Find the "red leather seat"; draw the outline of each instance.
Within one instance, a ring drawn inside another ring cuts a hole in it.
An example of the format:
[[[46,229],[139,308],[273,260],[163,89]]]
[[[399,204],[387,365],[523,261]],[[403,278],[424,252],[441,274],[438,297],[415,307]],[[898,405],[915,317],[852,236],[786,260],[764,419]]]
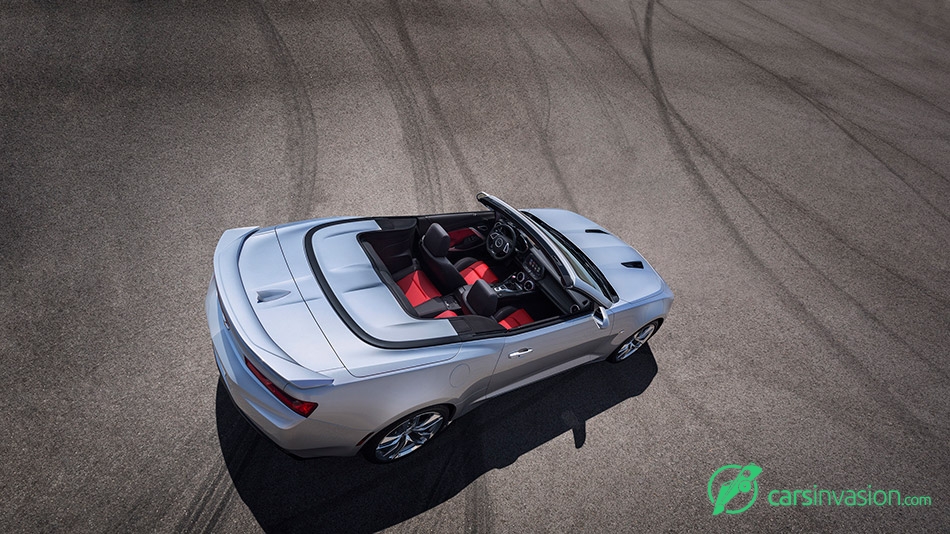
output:
[[[399,273],[402,277],[395,283],[405,295],[411,306],[417,307],[430,300],[443,296],[443,290],[448,294],[464,285],[473,285],[482,279],[487,285],[499,280],[485,262],[471,258],[464,258],[455,264],[450,264],[446,257],[449,248],[450,238],[443,228],[437,223],[431,223],[421,241],[420,246],[424,271],[420,267],[419,262],[413,260],[412,270],[407,274]],[[435,318],[444,318],[458,315],[452,312],[446,311],[435,316]],[[489,287],[488,292],[494,295]]]
[[[483,261],[472,258],[464,258],[455,263],[455,267],[460,273],[466,283],[470,285],[481,279],[490,284],[497,282],[499,279],[486,263]]]
[[[450,247],[450,238],[443,228],[437,223],[431,223],[420,243],[420,255],[423,267],[431,278],[431,282],[439,289],[447,293],[454,291],[466,283],[454,265],[446,257]]]
[[[417,306],[431,299],[442,295],[436,288],[423,271],[419,270],[413,271],[396,282],[399,287],[406,296],[412,306]]]
[[[446,256],[450,250],[453,241],[452,234],[456,234],[455,239],[459,237],[460,230],[455,231],[451,234],[446,232],[439,223],[431,223],[421,242],[422,260],[435,285],[445,291],[450,292],[464,285],[471,285],[481,279],[491,284],[499,280],[486,263],[471,257],[462,258],[453,264],[448,261]]]
[[[500,325],[509,330],[534,322],[534,319],[523,309],[516,309],[510,306],[506,306],[494,314],[494,317]]]

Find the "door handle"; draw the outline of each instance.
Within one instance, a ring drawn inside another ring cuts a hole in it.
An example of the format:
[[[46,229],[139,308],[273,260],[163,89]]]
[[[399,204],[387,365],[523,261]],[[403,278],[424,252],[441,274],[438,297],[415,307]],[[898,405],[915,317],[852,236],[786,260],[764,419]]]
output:
[[[508,355],[509,358],[518,358],[532,352],[534,350],[531,348],[524,348],[517,351],[513,352]]]

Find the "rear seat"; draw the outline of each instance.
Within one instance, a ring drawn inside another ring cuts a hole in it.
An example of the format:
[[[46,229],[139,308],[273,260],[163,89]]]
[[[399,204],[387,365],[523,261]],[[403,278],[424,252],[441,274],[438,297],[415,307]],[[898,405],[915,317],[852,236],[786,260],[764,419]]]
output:
[[[396,283],[406,296],[412,306],[417,306],[428,300],[437,297],[442,296],[424,272],[420,270],[413,270],[408,274],[396,280]]]
[[[413,265],[392,275],[396,285],[403,293],[417,316],[425,318],[445,318],[454,317],[458,314],[448,309],[446,302],[442,299],[443,295],[439,291],[435,285],[419,267],[418,262],[414,260]]]

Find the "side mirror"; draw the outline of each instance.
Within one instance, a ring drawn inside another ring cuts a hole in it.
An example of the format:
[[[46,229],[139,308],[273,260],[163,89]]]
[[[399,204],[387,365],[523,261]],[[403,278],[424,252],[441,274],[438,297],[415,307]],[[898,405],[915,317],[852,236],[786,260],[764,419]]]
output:
[[[594,311],[592,317],[598,328],[604,329],[609,327],[609,319],[604,308],[599,305]]]

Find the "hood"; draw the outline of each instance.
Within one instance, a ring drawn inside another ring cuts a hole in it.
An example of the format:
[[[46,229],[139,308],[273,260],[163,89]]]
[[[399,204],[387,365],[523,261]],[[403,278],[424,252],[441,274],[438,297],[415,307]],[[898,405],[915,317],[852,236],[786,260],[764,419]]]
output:
[[[611,284],[621,300],[633,302],[655,294],[663,290],[667,287],[664,281],[638,251],[600,226],[585,217],[569,211],[558,209],[531,209],[527,211],[557,230],[585,253],[598,267]]]

